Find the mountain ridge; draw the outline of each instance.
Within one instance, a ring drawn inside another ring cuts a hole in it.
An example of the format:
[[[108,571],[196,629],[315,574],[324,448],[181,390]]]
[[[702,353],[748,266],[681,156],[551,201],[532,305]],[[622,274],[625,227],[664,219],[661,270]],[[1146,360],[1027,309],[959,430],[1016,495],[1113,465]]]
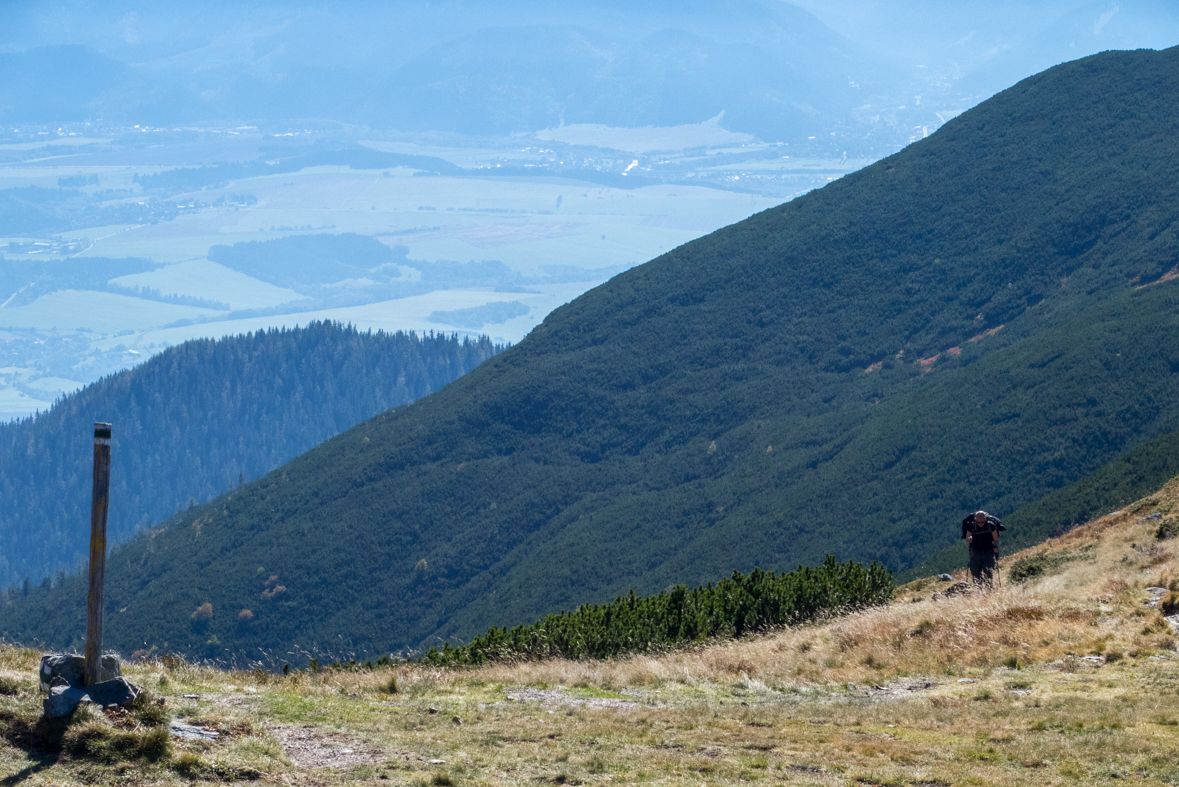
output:
[[[1002,514],[1094,471],[1125,451],[1178,427],[1179,289],[1162,279],[1179,258],[1178,49],[1101,54],[1051,69],[962,114],[926,140],[819,190],[702,238],[621,274],[550,314],[525,340],[434,395],[368,420],[239,491],[180,516],[153,538],[140,537],[111,558],[109,575],[113,637],[219,657],[257,647],[368,652],[421,647],[634,590],[645,593],[759,567],[772,571],[820,561],[827,554],[905,569],[954,541],[962,512],[982,507]],[[68,587],[0,612],[0,627],[16,637],[44,636],[32,610],[59,604],[57,632],[77,631],[77,607],[65,603]],[[187,614],[207,601],[218,612],[203,630],[190,627]],[[263,595],[271,576],[286,589],[281,599]],[[235,622],[240,608],[254,615],[247,627]]]

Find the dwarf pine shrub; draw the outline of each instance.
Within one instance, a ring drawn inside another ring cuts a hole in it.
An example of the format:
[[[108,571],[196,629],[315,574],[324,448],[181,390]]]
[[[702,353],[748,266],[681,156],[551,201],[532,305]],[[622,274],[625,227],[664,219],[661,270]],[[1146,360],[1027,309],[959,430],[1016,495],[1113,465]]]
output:
[[[841,565],[830,555],[822,565],[779,574],[756,569],[747,576],[737,571],[730,577],[692,589],[682,585],[652,596],[640,597],[633,592],[607,604],[581,606],[573,611],[549,615],[529,626],[522,625],[510,630],[494,627],[458,649],[448,643],[440,650],[432,647],[420,660],[435,665],[472,664],[517,659],[571,658],[609,658],[634,653],[665,650],[710,640],[738,637],[889,602],[893,589],[891,573],[876,562],[868,566],[850,561]]]

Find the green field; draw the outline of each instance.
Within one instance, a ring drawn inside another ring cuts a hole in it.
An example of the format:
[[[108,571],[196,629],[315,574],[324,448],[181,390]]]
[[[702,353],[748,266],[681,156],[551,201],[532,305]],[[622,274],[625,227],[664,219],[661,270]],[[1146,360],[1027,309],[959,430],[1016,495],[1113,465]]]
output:
[[[272,307],[302,298],[297,292],[262,282],[203,258],[175,263],[151,272],[119,277],[110,281],[126,287],[155,289],[165,293],[179,293],[212,300],[219,300],[228,304],[234,309],[255,309]]]
[[[8,328],[63,329],[112,334],[127,330],[138,331],[180,320],[192,320],[216,316],[218,311],[150,301],[111,293],[70,290],[62,290],[39,298],[28,306],[6,308],[0,318]]]
[[[169,263],[202,258],[212,245],[273,238],[304,232],[352,232],[382,236],[388,243],[408,246],[412,259],[498,259],[523,272],[532,273],[547,265],[575,265],[593,268],[637,264],[681,244],[778,203],[776,199],[693,186],[654,186],[626,191],[559,179],[415,177],[405,169],[367,172],[334,167],[315,167],[296,173],[233,182],[222,189],[199,192],[200,199],[210,201],[232,193],[247,192],[259,198],[256,207],[211,209],[182,215],[170,222],[143,226],[100,240],[85,254],[109,257],[139,256]]]

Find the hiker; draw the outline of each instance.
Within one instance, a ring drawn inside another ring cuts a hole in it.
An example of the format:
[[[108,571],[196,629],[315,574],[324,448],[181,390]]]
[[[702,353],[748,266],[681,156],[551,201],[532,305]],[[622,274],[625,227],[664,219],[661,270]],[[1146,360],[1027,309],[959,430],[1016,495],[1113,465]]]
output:
[[[962,523],[962,537],[967,541],[970,555],[970,569],[973,581],[976,586],[988,588],[992,587],[999,543],[999,532],[1005,529],[998,518],[980,510],[966,517]]]

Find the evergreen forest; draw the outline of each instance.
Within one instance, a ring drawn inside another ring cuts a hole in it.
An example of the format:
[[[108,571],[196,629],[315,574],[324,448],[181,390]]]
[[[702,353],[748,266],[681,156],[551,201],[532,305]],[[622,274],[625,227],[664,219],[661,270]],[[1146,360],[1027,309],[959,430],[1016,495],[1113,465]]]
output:
[[[89,537],[93,422],[113,423],[109,537],[114,543],[270,471],[326,439],[378,413],[436,391],[504,348],[485,339],[459,339],[454,335],[368,332],[330,322],[317,322],[301,328],[269,330],[215,340],[193,340],[168,349],[136,367],[105,378],[59,400],[47,413],[0,425],[0,495],[6,502],[0,509],[0,588],[19,583],[51,584],[53,573],[75,568],[88,551]]]

